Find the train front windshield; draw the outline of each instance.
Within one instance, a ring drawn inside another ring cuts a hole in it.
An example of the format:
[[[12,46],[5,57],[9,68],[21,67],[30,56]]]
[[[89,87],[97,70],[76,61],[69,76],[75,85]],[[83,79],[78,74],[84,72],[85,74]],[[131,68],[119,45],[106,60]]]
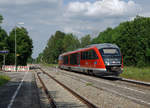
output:
[[[115,48],[102,48],[104,49],[99,49],[100,53],[101,54],[104,61],[105,65],[109,66],[112,65],[121,65],[121,54],[119,49]]]
[[[112,55],[119,56],[120,56],[120,51],[117,49],[113,49],[115,48],[111,49],[113,48],[109,49],[103,48],[105,49],[100,49],[101,55],[104,56],[108,56],[106,55],[110,56],[108,55],[112,56],[110,55],[114,56]]]

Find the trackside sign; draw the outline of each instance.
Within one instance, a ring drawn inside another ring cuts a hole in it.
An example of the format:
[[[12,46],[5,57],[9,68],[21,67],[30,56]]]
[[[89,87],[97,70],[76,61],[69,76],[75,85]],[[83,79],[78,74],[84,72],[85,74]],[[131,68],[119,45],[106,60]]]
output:
[[[9,51],[7,50],[1,50],[0,53],[9,53]]]

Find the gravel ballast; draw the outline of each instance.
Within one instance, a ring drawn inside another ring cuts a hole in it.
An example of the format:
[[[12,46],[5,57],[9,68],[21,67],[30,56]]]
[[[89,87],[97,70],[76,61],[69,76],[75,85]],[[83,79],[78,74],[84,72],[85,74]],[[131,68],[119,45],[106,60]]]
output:
[[[109,92],[109,90],[106,90],[102,88],[103,89],[98,89],[92,86],[93,84],[94,83],[83,81],[81,80],[83,79],[77,80],[75,80],[75,78],[64,75],[61,72],[61,70],[52,68],[43,68],[43,69],[54,77],[61,82],[67,86],[72,89],[79,94],[84,97],[92,103],[97,105],[98,107],[103,108],[148,108],[148,107],[142,104],[140,104],[136,102],[126,98],[122,96],[116,95],[115,93]],[[70,73],[75,74],[75,73],[70,72]],[[111,87],[110,90],[111,91]]]
[[[39,74],[46,87],[47,88],[49,93],[55,102],[57,107],[60,108],[71,108],[75,107],[82,108],[87,108],[87,106],[82,103],[75,97],[67,91],[53,80],[50,78],[45,74],[44,75],[41,71],[41,74]]]

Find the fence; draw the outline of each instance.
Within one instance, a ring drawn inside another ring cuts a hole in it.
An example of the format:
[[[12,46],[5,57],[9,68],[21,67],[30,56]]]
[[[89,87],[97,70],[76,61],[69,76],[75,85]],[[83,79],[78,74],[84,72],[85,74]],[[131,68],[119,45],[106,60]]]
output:
[[[6,65],[4,66],[3,64],[2,69],[4,71],[12,72],[16,71],[16,66],[12,65]],[[29,66],[17,66],[17,71],[22,72],[30,71],[29,70]]]

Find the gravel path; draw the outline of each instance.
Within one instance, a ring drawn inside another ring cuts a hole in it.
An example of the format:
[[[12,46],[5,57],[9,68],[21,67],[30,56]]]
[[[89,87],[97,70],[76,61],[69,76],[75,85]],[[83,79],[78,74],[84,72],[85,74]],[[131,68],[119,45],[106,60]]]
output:
[[[75,78],[67,76],[63,74],[62,74],[60,70],[56,70],[52,68],[42,68],[47,72],[49,73],[57,79],[66,85],[74,90],[79,94],[84,97],[85,97],[90,101],[98,106],[98,107],[103,108],[150,108],[148,107],[143,105],[131,100],[124,97],[125,96],[120,96],[113,92],[111,92],[111,88],[109,87],[98,89],[94,87],[91,87],[95,84],[92,82],[88,82],[81,79],[77,80],[75,80]],[[76,73],[71,73],[74,74]],[[127,90],[126,92],[128,92]]]

